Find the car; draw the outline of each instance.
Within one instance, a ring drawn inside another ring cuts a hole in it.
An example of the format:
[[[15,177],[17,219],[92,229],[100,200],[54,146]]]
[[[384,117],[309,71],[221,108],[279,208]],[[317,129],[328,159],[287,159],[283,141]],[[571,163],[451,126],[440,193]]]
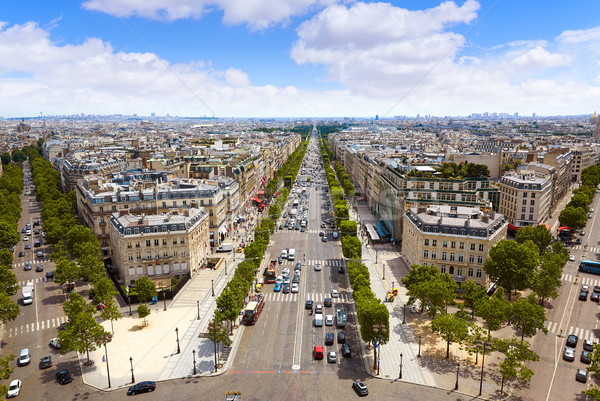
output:
[[[595,287],[594,285],[593,292],[598,293],[600,294],[600,286],[596,285]]]
[[[301,270],[301,263],[299,262],[298,261],[295,265],[294,270]]]
[[[54,277],[54,272],[52,271],[47,271],[45,275],[45,276],[47,280],[52,280]]]
[[[590,296],[590,301],[597,302],[599,302],[600,300],[600,294],[593,292]]]
[[[288,285],[288,287],[291,281],[290,277],[289,276],[285,276],[283,282],[284,287],[286,285]]]
[[[35,231],[34,229],[34,235],[39,235],[40,234],[40,230],[36,229]]]
[[[314,269],[316,271],[321,271],[321,265],[320,263],[316,263]]]
[[[566,347],[564,350],[563,355],[563,359],[567,361],[574,361],[575,357],[575,350],[572,348]]]
[[[344,343],[343,345],[342,343],[341,352],[343,357],[350,358],[351,356],[351,351],[349,345]]]
[[[589,364],[591,363],[591,353],[588,351],[583,350],[580,356],[580,360],[582,363]]]
[[[23,241],[29,241],[29,237],[28,236],[24,236]]]
[[[585,234],[585,232],[583,229],[582,232],[581,230],[579,234],[582,236],[586,235]]]
[[[18,396],[22,385],[21,381],[17,379],[11,381],[9,385],[7,395],[6,393],[7,398],[13,398]]]
[[[326,228],[326,227],[325,223],[321,223],[321,228]]]
[[[52,363],[51,356],[45,356],[41,358],[39,365],[39,369],[44,369],[48,368],[52,366]]]
[[[566,342],[566,346],[572,348],[576,348],[578,342],[578,338],[576,335],[572,334],[570,334],[567,338]]]
[[[588,293],[589,292],[581,291],[579,296],[579,300],[583,301],[587,301],[587,297]]]
[[[72,382],[72,377],[70,373],[66,370],[63,370],[56,373],[56,377],[60,384],[63,385],[67,384]]]
[[[23,228],[22,231],[22,233],[26,233],[27,229],[25,228]]]
[[[367,387],[365,383],[361,381],[355,381],[354,383],[353,381],[352,387],[356,393],[360,396],[364,396],[368,395],[368,391]]]
[[[582,382],[583,383],[587,383],[588,373],[587,369],[577,369],[576,376],[576,381]]]
[[[571,261],[575,261],[575,259],[574,255],[570,255],[569,260]]]
[[[299,291],[299,287],[298,283],[292,283],[291,289],[291,293],[298,293]]]
[[[43,251],[38,251],[36,254],[36,255],[38,258],[42,258],[43,256]]]
[[[30,358],[29,349],[27,348],[25,348],[20,351],[20,353],[19,358],[17,362],[17,365],[20,366],[24,366],[29,364],[30,362]]]
[[[582,242],[581,238],[577,238],[575,242],[577,244],[581,244]],[[569,252],[570,254],[570,250],[566,250]]]
[[[323,310],[323,305],[319,304],[318,303],[315,307],[315,314],[322,314]]]
[[[333,326],[334,321],[333,316],[334,315],[326,315],[325,320],[325,325],[328,326]]]
[[[281,290],[282,284],[280,283],[276,283],[274,287],[274,292],[280,292]]]
[[[298,275],[294,275],[293,279],[292,280],[292,284],[298,284],[300,280],[300,276]]]
[[[331,298],[327,297],[325,298],[324,299],[324,306],[326,307],[330,307],[332,306],[332,302]]]
[[[333,345],[334,343],[334,334],[332,333],[327,333],[325,336],[325,345]]]
[[[319,360],[323,359],[323,347],[321,346],[314,346],[314,358],[315,360]]]
[[[24,257],[25,255],[24,251],[20,251],[18,255],[20,257]]]
[[[303,232],[305,232],[305,227],[301,227],[300,231]]]
[[[337,361],[337,353],[334,351],[329,351],[327,357],[328,364],[329,363],[336,363]]]
[[[25,271],[27,271],[31,270],[32,267],[30,262],[26,262],[24,268]]]
[[[281,256],[280,255],[277,259],[279,264],[282,264],[283,260]]]
[[[322,237],[322,242],[327,242],[327,240],[328,242],[327,237]]]
[[[323,237],[324,236],[324,232],[322,231],[320,231],[319,234],[320,237]]]
[[[337,298],[339,297],[338,290],[333,289],[332,291],[331,289],[331,297],[333,298]]]
[[[591,214],[587,214],[587,218],[590,219],[592,219],[592,215]]]
[[[156,387],[156,383],[152,381],[144,381],[131,386],[128,390],[127,395],[133,395],[146,392],[150,392],[154,391]]]
[[[35,271],[38,272],[42,272],[43,270],[43,265],[36,265]]]
[[[290,272],[290,269],[288,268],[284,268],[282,271],[281,275],[284,276],[289,276]]]
[[[68,326],[69,322],[63,322],[58,328],[59,331],[63,331],[66,330],[67,326]]]
[[[24,249],[29,250],[27,249],[31,249],[31,245],[28,243],[26,244],[25,245]]]
[[[290,292],[290,285],[288,284],[284,284],[282,293],[286,294]]]
[[[588,291],[589,293],[589,287],[586,285],[582,285],[581,287],[581,291],[583,291],[587,293]]]
[[[281,230],[285,227],[284,226],[282,223],[279,227],[279,230]]]
[[[594,343],[590,340],[585,339],[583,343],[583,349],[587,351],[593,351],[593,349]]]
[[[54,338],[50,340],[49,345],[54,348],[56,349],[60,349],[61,348],[59,342],[58,343],[58,338]]]
[[[339,267],[338,265],[337,271],[338,269],[338,273],[343,274],[344,272],[344,268],[341,264]]]

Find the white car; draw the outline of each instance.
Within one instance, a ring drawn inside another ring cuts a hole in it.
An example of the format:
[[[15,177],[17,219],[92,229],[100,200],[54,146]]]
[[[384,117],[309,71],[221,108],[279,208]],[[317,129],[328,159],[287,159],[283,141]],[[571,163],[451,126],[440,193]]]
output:
[[[294,293],[298,293],[299,289],[298,283],[293,283],[291,288],[291,292]]]
[[[290,273],[290,269],[288,268],[284,268],[282,271],[282,276],[289,276]]]
[[[339,294],[338,295],[338,290],[331,290],[331,297],[334,298],[338,298]]]
[[[58,338],[54,338],[50,340],[49,345],[54,348],[56,349],[60,349],[60,345],[58,341]]]
[[[575,259],[574,255],[570,255],[569,260],[571,261],[575,261]]]
[[[29,237],[28,236],[24,236],[23,239],[23,241],[29,241]]]
[[[319,263],[317,263],[314,268],[315,271],[321,271],[321,264]]]
[[[17,379],[15,379],[10,383],[7,394],[7,398],[12,398],[18,396],[22,385],[21,381]]]
[[[326,326],[333,326],[333,315],[326,315],[325,322]]]

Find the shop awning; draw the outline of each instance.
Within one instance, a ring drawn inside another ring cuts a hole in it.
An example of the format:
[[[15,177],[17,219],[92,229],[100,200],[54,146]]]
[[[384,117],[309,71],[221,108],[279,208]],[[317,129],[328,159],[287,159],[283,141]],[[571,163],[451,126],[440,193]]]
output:
[[[227,232],[227,228],[225,226],[221,226],[219,229],[219,233],[223,235],[225,235]]]

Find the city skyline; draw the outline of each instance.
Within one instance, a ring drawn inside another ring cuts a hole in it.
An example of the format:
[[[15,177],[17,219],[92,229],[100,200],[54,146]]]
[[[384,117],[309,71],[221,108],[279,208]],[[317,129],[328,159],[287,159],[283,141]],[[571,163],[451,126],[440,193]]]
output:
[[[600,93],[600,26],[594,18],[600,10],[600,4],[588,0],[568,10],[554,3],[503,1],[440,1],[344,2],[332,0],[281,1],[274,7],[270,1],[232,2],[221,0],[195,0],[140,2],[129,0],[91,0],[61,4],[61,9],[37,0],[6,4],[0,17],[0,99],[3,104],[2,117],[73,114],[120,114],[237,117],[352,117],[410,115],[465,115],[488,112],[528,115],[577,115],[594,112]]]

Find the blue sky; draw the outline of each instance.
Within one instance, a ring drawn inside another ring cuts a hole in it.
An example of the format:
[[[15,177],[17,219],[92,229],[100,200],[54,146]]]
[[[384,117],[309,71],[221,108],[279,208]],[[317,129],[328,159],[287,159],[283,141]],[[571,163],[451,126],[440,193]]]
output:
[[[465,115],[482,111],[548,115],[592,113],[598,106],[600,92],[600,2],[588,0],[567,3],[532,0],[396,1],[386,2],[319,0],[96,0],[52,2],[37,0],[4,3],[0,15],[0,86],[1,116],[8,117],[79,113],[96,114],[120,113],[188,115],[214,115],[222,117],[303,116],[382,116],[428,114],[439,115]]]

